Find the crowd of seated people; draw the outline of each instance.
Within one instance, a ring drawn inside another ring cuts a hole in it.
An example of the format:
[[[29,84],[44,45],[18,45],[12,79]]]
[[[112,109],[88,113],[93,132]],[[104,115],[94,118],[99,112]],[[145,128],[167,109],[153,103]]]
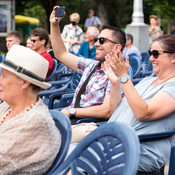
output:
[[[59,24],[63,18],[55,18],[55,10],[60,7],[55,6],[50,16],[51,30],[50,40],[52,41],[52,57],[49,53],[48,45],[49,37],[48,31],[40,27],[31,31],[31,35],[28,40],[30,46],[24,47],[19,45],[20,38],[15,39],[12,35],[6,35],[6,43],[10,43],[10,36],[17,42],[13,44],[7,44],[8,51],[5,59],[0,65],[1,69],[0,86],[0,98],[3,102],[0,105],[0,131],[2,129],[1,142],[10,145],[8,148],[5,144],[0,150],[1,161],[0,164],[0,172],[8,171],[8,173],[29,172],[35,174],[43,174],[50,168],[59,150],[61,143],[61,136],[59,131],[56,127],[47,107],[38,96],[39,91],[49,88],[50,84],[44,81],[53,71],[54,64],[53,59],[56,59],[74,72],[82,75],[81,79],[74,93],[74,97],[70,106],[66,106],[61,112],[67,115],[73,124],[79,119],[86,118],[93,118],[107,120],[111,122],[115,121],[124,123],[133,128],[137,134],[160,132],[174,129],[175,105],[175,37],[172,35],[163,35],[153,40],[149,52],[149,60],[152,64],[152,72],[157,76],[140,77],[139,72],[137,77],[144,78],[135,87],[132,81],[132,77],[128,76],[129,64],[129,55],[133,53],[137,55],[138,60],[142,65],[143,59],[138,49],[133,44],[133,38],[131,34],[125,34],[121,29],[111,26],[102,26],[100,33],[97,27],[91,26],[86,29],[86,41],[83,41],[83,31],[78,25],[80,18],[77,13],[70,14],[70,24],[65,26],[61,34]],[[140,161],[137,175],[147,174],[152,175],[163,175],[164,167],[168,160],[172,142],[171,138],[151,143],[141,143]],[[82,138],[98,127],[94,122],[86,125],[72,125],[72,143],[69,149],[70,153]],[[6,160],[2,153],[5,149],[7,156],[13,157],[12,160]],[[23,140],[25,145],[28,145],[27,149],[18,144]],[[12,138],[12,131],[10,130],[14,128],[16,138]],[[30,168],[36,158],[37,156],[37,161],[34,168]],[[41,154],[46,147],[50,148],[47,153]],[[69,43],[69,50],[66,46],[65,42]],[[26,155],[25,159],[19,155]],[[32,152],[31,149],[39,150]],[[9,85],[13,82],[13,87]],[[79,137],[80,132],[83,136]],[[24,138],[26,134],[28,139]],[[69,35],[69,39],[65,38]]]
[[[175,52],[174,48],[175,44],[175,38],[171,35],[164,35],[158,38],[152,43],[151,50],[149,51],[150,59],[153,65],[153,71],[158,77],[150,77],[146,78],[135,87],[134,86],[128,74],[129,64],[129,58],[126,58],[126,62],[124,62],[119,46],[111,37],[109,33],[110,29],[105,28],[99,35],[97,41],[95,44],[97,50],[96,55],[97,59],[101,52],[107,42],[113,43],[117,48],[105,55],[105,67],[111,84],[110,101],[110,111],[112,115],[109,119],[109,122],[116,121],[124,122],[135,130],[137,134],[150,133],[174,129],[175,101],[174,91],[175,81]],[[163,168],[167,162],[169,157],[172,140],[168,138],[168,140],[157,141],[153,143],[145,143],[141,144],[141,156],[138,170],[138,174],[162,174]],[[59,56],[63,54],[62,51],[67,52],[63,45],[59,50],[57,47],[57,42],[62,43],[61,37],[55,38],[55,33],[59,34],[59,30],[57,22],[60,22],[60,18],[54,19],[54,10],[51,15],[51,35],[53,40],[53,48]],[[79,136],[80,130],[78,130],[79,134],[73,131],[73,137]],[[121,96],[121,86],[124,93],[124,97]],[[89,132],[89,126],[86,129],[81,131]],[[167,109],[166,104],[170,104]],[[72,111],[76,116],[76,111]],[[67,53],[67,56],[71,53]]]

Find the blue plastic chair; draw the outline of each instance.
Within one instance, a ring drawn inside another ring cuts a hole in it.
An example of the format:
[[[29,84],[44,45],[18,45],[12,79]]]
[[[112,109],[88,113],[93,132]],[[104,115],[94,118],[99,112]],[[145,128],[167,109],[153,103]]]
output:
[[[58,99],[61,98],[62,94],[74,93],[75,90],[78,85],[79,81],[80,81],[81,75],[75,72],[74,73],[67,77],[67,79],[54,81],[50,81],[49,83],[53,85],[48,89],[39,92],[38,97],[42,98],[44,102],[47,106],[49,106],[49,109],[51,109],[49,105],[50,101],[54,99],[50,96],[53,96],[53,94],[55,99],[57,95]]]
[[[69,106],[71,104],[74,96],[74,92],[70,93],[66,93],[58,95],[60,94],[54,94],[50,96],[49,104],[48,105],[49,109],[54,109],[61,108],[59,109]]]
[[[140,142],[147,142],[159,140],[166,139],[172,137],[174,134],[175,136],[175,129],[173,130],[169,130],[171,131],[157,133],[149,134],[145,134],[139,135],[139,138]],[[170,161],[169,166],[169,170],[168,175],[175,175],[175,143],[173,143],[171,149]]]
[[[142,57],[142,61],[140,69],[139,76],[141,78],[146,77],[152,75],[153,71],[152,73],[152,64],[149,60],[149,54],[146,52],[142,52],[141,55]]]
[[[141,52],[142,62],[147,61],[148,61],[150,56],[149,56],[148,52],[142,52],[142,54]]]
[[[51,110],[48,112],[50,112],[54,120],[56,125],[60,132],[62,137],[61,138],[61,147],[59,152],[53,164],[50,169],[49,169],[45,175],[52,175],[55,171],[63,162],[67,154],[71,140],[71,133],[72,135],[71,128],[71,123],[69,118],[65,115],[59,111],[55,110]]]
[[[131,54],[127,56],[129,56],[129,63],[132,68],[133,72],[133,78],[135,78],[136,77],[140,70],[140,62],[137,58],[137,55],[135,54]]]
[[[169,170],[168,175],[175,175],[175,143],[173,143],[171,148],[170,161],[169,166]]]
[[[120,174],[127,175],[135,175],[137,171],[139,159],[139,152],[140,150],[138,136],[137,138],[136,134],[131,128],[124,124],[117,122],[110,122],[99,127],[92,132],[83,139],[73,151],[65,160],[61,165],[54,173],[53,175],[58,175],[56,174],[62,175],[66,174],[71,167],[72,175],[81,175],[85,172],[84,174],[95,175],[122,175]]]
[[[46,82],[47,81],[55,80],[54,77],[56,71],[58,67],[58,63],[56,59],[53,59],[54,63],[54,68],[52,72],[48,78],[46,78]]]

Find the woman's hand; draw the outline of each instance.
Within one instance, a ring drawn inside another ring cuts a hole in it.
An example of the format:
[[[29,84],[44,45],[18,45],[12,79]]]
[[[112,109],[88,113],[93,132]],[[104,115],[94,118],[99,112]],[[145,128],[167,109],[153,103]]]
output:
[[[129,63],[129,57],[126,58],[126,62],[125,62],[121,52],[120,50],[114,50],[108,55],[107,56],[108,63],[111,68],[117,77],[119,78],[123,75],[128,75]]]
[[[55,17],[55,12],[57,8],[61,8],[59,6],[55,6],[53,9],[52,13],[51,11],[50,19],[50,23],[55,24],[59,23],[62,19],[63,18],[65,17]]]

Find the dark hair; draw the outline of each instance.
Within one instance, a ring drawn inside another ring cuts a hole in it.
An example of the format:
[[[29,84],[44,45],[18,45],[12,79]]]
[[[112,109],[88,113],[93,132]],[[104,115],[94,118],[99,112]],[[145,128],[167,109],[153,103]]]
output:
[[[120,43],[122,47],[121,51],[124,49],[126,41],[125,33],[120,29],[116,27],[110,26],[108,26],[104,25],[103,27],[102,25],[102,30],[107,29],[113,31],[112,34],[114,38],[114,41]]]
[[[36,28],[32,30],[31,33],[31,37],[32,35],[35,36],[39,36],[40,40],[44,40],[43,39],[45,40],[45,45],[44,43],[45,47],[46,47],[48,43],[49,39],[49,35],[48,31],[42,28]]]
[[[153,42],[160,42],[161,45],[165,51],[174,52],[175,52],[175,35],[173,35],[165,34],[167,35],[163,35],[155,39]]]
[[[131,34],[127,34],[125,35],[127,40],[131,40],[131,43],[133,43],[133,36]]]
[[[39,86],[32,84],[29,85],[32,87],[32,90],[37,92],[38,94],[41,90],[41,88]]]
[[[6,38],[12,36],[16,37],[17,38],[21,41],[21,36],[20,32],[16,31],[10,31],[12,32],[8,32],[6,35]]]

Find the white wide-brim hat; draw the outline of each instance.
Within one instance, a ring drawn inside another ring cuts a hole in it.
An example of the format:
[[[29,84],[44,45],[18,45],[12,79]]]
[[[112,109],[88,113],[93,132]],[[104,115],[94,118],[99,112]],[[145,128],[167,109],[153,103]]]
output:
[[[5,59],[1,64],[0,62],[0,67],[9,71],[13,73],[19,77],[35,85],[44,89],[46,89],[50,87],[52,85],[46,82],[45,83],[45,79],[48,71],[49,62],[43,57],[36,52],[26,47],[19,45],[13,45],[8,52],[5,58]]]

